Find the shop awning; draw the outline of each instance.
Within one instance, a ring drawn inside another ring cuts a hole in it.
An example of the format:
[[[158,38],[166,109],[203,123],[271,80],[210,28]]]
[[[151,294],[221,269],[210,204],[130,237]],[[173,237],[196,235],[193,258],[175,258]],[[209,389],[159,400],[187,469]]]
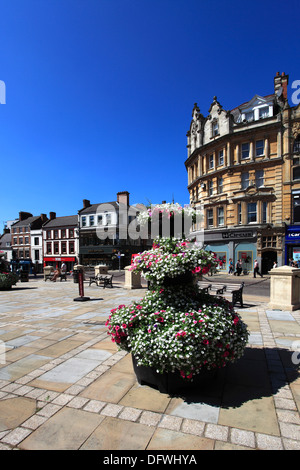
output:
[[[59,257],[44,257],[44,262],[54,262],[58,261],[69,262],[75,262],[76,260],[76,258],[74,257],[61,257],[57,256]]]

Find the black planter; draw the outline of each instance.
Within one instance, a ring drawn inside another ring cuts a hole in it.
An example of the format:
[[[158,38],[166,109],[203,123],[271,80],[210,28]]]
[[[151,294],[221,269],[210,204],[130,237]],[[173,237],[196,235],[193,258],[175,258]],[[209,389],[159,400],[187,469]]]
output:
[[[180,374],[179,371],[175,373],[168,372],[161,374],[156,372],[154,368],[143,366],[138,366],[136,358],[132,355],[133,368],[137,378],[138,383],[141,385],[146,385],[158,389],[162,393],[173,394],[177,392],[198,387],[205,384],[215,378],[217,371],[215,370],[205,370],[195,376],[192,382],[183,379]]]

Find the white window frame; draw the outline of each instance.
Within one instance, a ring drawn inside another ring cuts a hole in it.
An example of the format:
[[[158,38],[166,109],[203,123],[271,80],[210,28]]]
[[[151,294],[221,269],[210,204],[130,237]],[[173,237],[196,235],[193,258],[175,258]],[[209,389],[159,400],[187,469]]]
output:
[[[212,227],[214,226],[213,213],[213,209],[207,209],[207,227]],[[211,221],[212,223],[209,222]]]
[[[243,144],[242,142],[241,149],[241,159],[244,160],[250,158],[250,143],[248,142],[244,142]],[[243,147],[247,146],[247,149],[243,148]]]
[[[250,172],[245,172],[241,173],[241,186],[243,190],[244,188],[244,190],[248,188],[250,184],[249,173]]]
[[[223,149],[219,151],[218,156],[218,165],[220,166],[224,165],[224,151]]]
[[[255,141],[255,153],[256,157],[264,156],[264,140],[262,139]]]
[[[224,220],[225,222],[224,215],[224,208],[225,207],[221,206],[217,208],[217,225],[220,226],[224,226]]]
[[[257,223],[257,202],[252,202],[247,204],[247,222],[248,224],[252,224]],[[255,220],[250,220],[253,218],[252,214],[255,214]],[[250,210],[250,207],[253,206],[252,210]],[[255,211],[254,209],[255,206]]]

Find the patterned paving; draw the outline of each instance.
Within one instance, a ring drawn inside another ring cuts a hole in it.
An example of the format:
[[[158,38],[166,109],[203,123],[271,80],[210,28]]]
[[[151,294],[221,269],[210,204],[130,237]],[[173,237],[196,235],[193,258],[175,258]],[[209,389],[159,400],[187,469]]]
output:
[[[121,281],[112,289],[85,285],[85,294],[91,298],[89,302],[73,302],[78,295],[78,286],[71,281],[55,284],[36,279],[20,284],[10,292],[0,292],[0,450],[19,449],[86,449],[119,450],[184,450],[259,449],[300,450],[300,386],[298,358],[300,358],[300,311],[286,312],[269,309],[267,302],[245,297],[246,307],[238,310],[250,330],[249,344],[242,359],[219,373],[216,379],[201,389],[175,396],[160,393],[155,389],[137,384],[129,355],[116,349],[107,336],[104,323],[111,308],[140,299],[144,294],[144,290],[125,290]]]

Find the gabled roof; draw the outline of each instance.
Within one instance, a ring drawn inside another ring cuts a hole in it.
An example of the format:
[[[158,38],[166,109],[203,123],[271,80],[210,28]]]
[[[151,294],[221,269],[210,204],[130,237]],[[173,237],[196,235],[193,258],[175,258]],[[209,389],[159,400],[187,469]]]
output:
[[[110,205],[114,207],[115,209],[119,209],[119,204],[115,201],[111,202],[104,202],[96,204],[91,204],[89,207],[79,210],[80,215],[90,214],[98,212],[97,211],[99,206],[104,205]]]
[[[44,228],[45,226],[48,228],[52,227],[71,226],[77,226],[78,222],[78,216],[76,215],[72,215],[68,216],[65,216],[57,217],[44,223],[43,226]]]
[[[40,218],[40,216],[32,216],[23,220],[15,222],[16,223],[12,224],[13,227],[24,226],[28,226],[30,225],[37,220],[41,219]]]

